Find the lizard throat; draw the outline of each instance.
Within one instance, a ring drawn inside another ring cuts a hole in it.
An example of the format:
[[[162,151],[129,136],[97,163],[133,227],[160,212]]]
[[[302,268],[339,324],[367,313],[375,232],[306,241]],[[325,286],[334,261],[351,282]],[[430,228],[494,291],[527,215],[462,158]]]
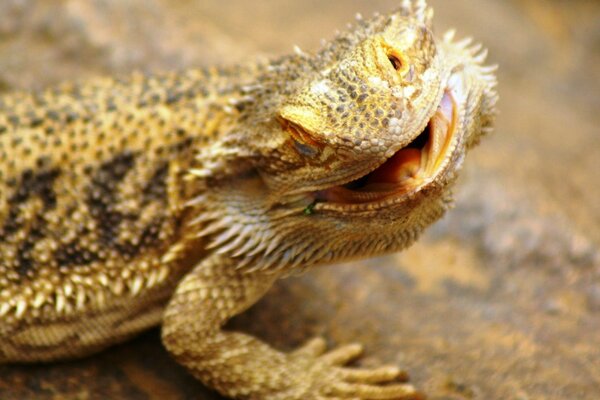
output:
[[[390,198],[396,198],[418,191],[432,181],[441,172],[444,162],[449,156],[456,127],[456,103],[450,92],[446,91],[437,110],[422,133],[406,146],[398,151],[382,165],[370,173],[354,181],[317,192],[316,198],[323,206],[339,204],[359,204],[380,203]]]

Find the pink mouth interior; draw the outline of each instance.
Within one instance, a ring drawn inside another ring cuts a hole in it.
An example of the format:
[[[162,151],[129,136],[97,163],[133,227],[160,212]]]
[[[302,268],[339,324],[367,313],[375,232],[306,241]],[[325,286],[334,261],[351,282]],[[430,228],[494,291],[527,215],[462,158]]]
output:
[[[423,132],[409,144],[398,151],[382,165],[367,175],[344,185],[335,187],[319,192],[317,196],[319,200],[340,203],[362,203],[375,201],[389,195],[406,193],[417,188],[436,173],[444,159],[445,154],[449,147],[454,129],[455,121],[455,104],[451,94],[447,90],[436,112]]]

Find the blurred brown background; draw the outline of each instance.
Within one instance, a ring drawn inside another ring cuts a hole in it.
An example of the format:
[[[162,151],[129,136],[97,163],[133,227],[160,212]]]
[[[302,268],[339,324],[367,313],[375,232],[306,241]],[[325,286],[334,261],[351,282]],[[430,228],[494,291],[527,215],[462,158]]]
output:
[[[496,131],[471,155],[457,190],[457,207],[430,230],[421,242],[403,254],[322,269],[281,282],[262,302],[234,322],[234,327],[255,333],[281,349],[289,349],[320,333],[335,343],[364,342],[368,352],[361,364],[397,363],[409,371],[415,384],[433,399],[531,400],[536,399],[569,399],[596,400],[600,398],[600,34],[600,2],[593,0],[430,0],[436,10],[436,29],[457,28],[460,36],[473,35],[490,49],[491,62],[500,64],[500,114]],[[155,71],[241,61],[289,52],[294,43],[307,50],[317,49],[319,40],[352,20],[356,11],[368,15],[393,9],[400,0],[357,1],[281,0],[276,2],[229,0],[0,0],[0,91],[39,88],[67,79],[81,79],[100,74],[126,74],[133,70]],[[167,357],[155,329],[135,340],[84,360],[51,365],[0,367],[0,399],[218,399]]]

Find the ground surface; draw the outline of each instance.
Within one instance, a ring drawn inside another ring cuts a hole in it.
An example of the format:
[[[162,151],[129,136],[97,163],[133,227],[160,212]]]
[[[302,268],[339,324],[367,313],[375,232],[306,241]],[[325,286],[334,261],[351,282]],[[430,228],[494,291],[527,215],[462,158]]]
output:
[[[286,350],[319,333],[336,343],[362,341],[369,351],[363,365],[396,362],[410,371],[413,381],[433,399],[531,400],[536,399],[599,399],[600,391],[600,113],[600,4],[596,1],[518,0],[434,0],[439,30],[455,25],[461,34],[472,34],[491,48],[491,60],[500,64],[501,113],[496,134],[486,139],[469,161],[457,192],[457,208],[433,228],[419,244],[403,254],[324,269],[281,282],[261,303],[234,322],[235,327],[252,332]],[[292,44],[314,50],[320,40],[352,19],[357,10],[365,14],[392,9],[399,1],[355,1],[289,0],[281,1],[153,0],[1,0],[0,5],[0,90],[39,88],[62,80],[102,74],[121,74],[137,69],[154,71],[229,62],[290,51]],[[44,366],[0,366],[0,399],[219,399],[168,358],[154,330],[133,341],[84,360]]]

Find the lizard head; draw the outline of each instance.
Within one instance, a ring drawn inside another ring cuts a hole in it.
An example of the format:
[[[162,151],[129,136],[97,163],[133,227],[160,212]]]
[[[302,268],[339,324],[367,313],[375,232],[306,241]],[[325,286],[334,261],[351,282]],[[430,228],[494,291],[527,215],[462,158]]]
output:
[[[358,21],[358,28],[339,38],[321,51],[319,69],[279,108],[278,119],[289,140],[290,160],[296,152],[299,161],[293,171],[286,171],[279,183],[292,193],[309,193],[314,200],[309,211],[316,213],[337,213],[357,221],[361,215],[379,222],[422,218],[425,209],[433,218],[442,214],[448,188],[456,176],[467,151],[491,126],[497,97],[493,69],[482,65],[485,55],[480,46],[470,46],[470,41],[454,42],[452,31],[437,41],[432,32],[432,9],[425,6],[424,2],[408,3],[390,16],[377,16],[370,21]]]
[[[360,19],[349,31],[324,46],[318,54],[310,56],[301,52],[274,68],[283,100],[275,103],[273,116],[265,127],[257,123],[261,132],[277,132],[266,140],[257,135],[250,140],[263,149],[263,164],[259,166],[261,177],[267,183],[272,201],[289,209],[299,206],[303,214],[297,228],[331,240],[327,261],[397,250],[410,244],[425,227],[443,215],[451,202],[449,189],[461,166],[466,153],[492,125],[496,100],[494,69],[483,65],[486,56],[479,46],[471,46],[470,41],[454,42],[452,32],[437,40],[432,31],[432,10],[422,1],[405,1],[397,12],[367,20]]]
[[[479,53],[480,47],[469,48],[467,42],[453,43],[451,34],[438,42],[434,37],[431,26],[432,10],[421,2],[409,3],[389,16],[378,16],[370,21],[359,20],[357,27],[328,45],[317,55],[316,70],[282,103],[277,112],[277,119],[288,138],[286,149],[278,148],[295,167],[280,174],[274,169],[271,183],[289,194],[314,191],[316,200],[326,207],[343,209],[345,204],[356,210],[361,203],[366,208],[388,208],[388,201],[440,184],[458,168],[465,152],[490,125],[496,95],[493,89],[494,79],[489,68],[480,66],[486,55]]]

